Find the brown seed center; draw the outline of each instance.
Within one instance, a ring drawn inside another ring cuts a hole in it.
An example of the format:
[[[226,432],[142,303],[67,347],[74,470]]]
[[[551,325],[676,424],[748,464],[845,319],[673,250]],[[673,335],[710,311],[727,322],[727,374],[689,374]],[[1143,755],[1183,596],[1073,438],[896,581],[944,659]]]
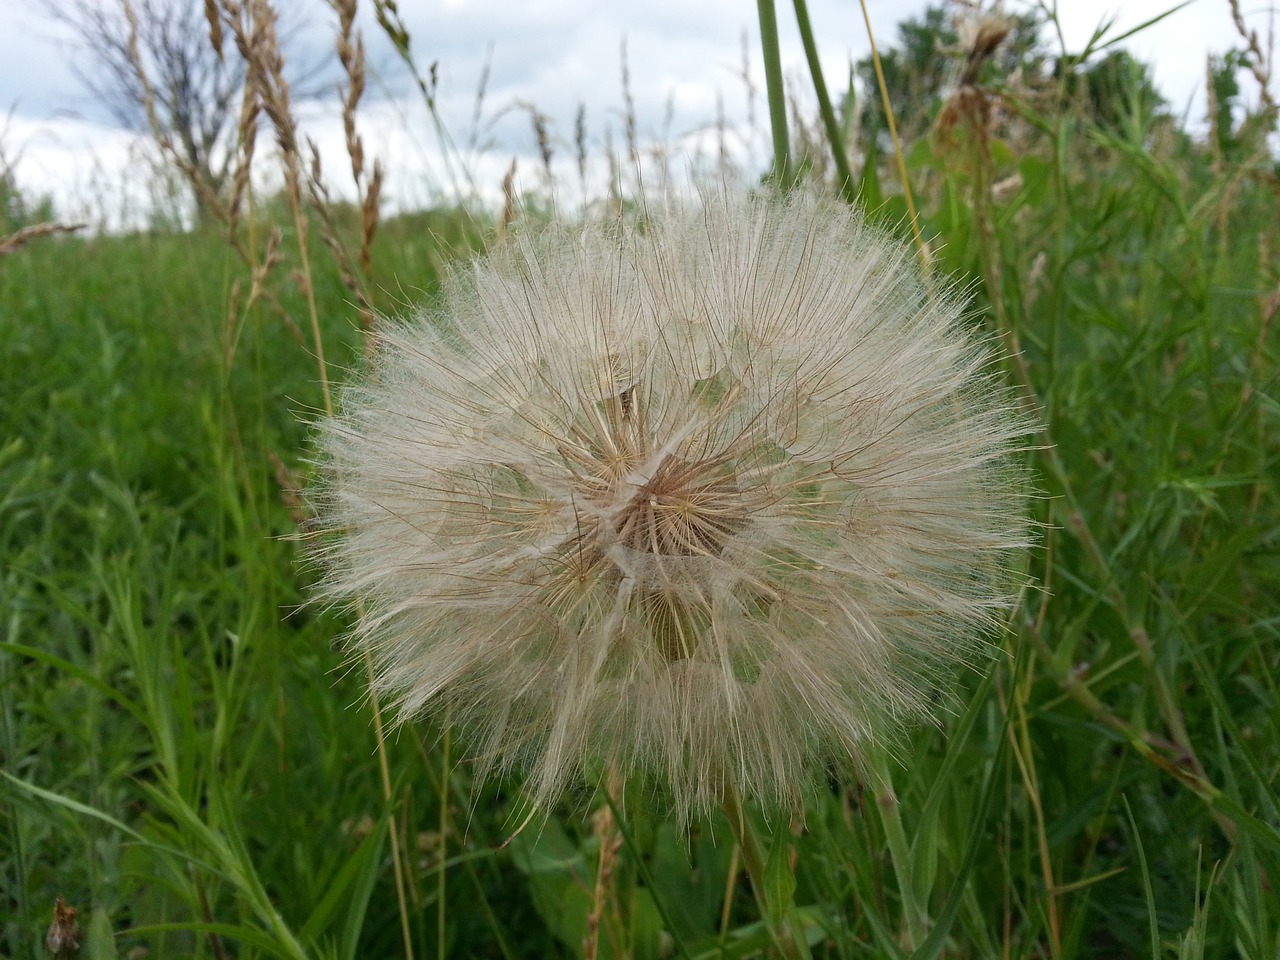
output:
[[[636,551],[669,556],[715,556],[720,554],[727,539],[745,524],[747,518],[740,491],[734,477],[721,463],[690,461],[670,455],[665,457],[649,479],[639,486],[615,522],[615,530],[622,544]]]

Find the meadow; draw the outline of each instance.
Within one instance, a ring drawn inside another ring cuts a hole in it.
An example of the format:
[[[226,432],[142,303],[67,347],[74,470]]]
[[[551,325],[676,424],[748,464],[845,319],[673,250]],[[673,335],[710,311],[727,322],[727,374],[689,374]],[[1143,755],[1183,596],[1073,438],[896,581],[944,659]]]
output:
[[[315,574],[296,535],[310,523],[303,498],[314,454],[311,426],[364,351],[365,324],[431,297],[445,268],[547,214],[538,196],[500,210],[447,208],[385,219],[371,236],[369,207],[311,202],[286,171],[282,193],[183,230],[37,238],[0,260],[0,957],[42,957],[56,897],[77,909],[86,958],[766,957],[774,947],[729,828],[716,818],[684,830],[638,793],[622,814],[586,785],[542,822],[517,832],[525,812],[519,782],[477,786],[448,727],[423,722],[391,730],[368,698],[366,669],[339,646],[350,616],[305,602]],[[1275,105],[1193,137],[1123,82],[1105,103],[1061,77],[1008,79],[990,62],[904,134],[906,175],[934,274],[970,290],[973,318],[1011,351],[1004,371],[1044,425],[1026,453],[1040,542],[1025,561],[1028,584],[989,662],[938,681],[956,694],[938,724],[908,730],[864,759],[867,778],[833,778],[776,837],[767,883],[797,906],[814,957],[1280,958],[1280,494],[1276,316],[1280,308],[1280,171],[1266,145]],[[914,243],[892,149],[838,116],[867,214]],[[839,191],[818,120],[790,131],[805,189]]]

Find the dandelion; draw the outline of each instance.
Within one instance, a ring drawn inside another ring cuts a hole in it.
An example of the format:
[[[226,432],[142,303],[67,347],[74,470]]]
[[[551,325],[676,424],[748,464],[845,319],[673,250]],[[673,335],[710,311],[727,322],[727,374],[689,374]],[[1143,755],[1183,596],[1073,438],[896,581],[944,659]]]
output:
[[[949,668],[973,654],[1010,603],[1012,559],[1027,540],[1018,473],[1009,454],[1028,427],[954,293],[926,289],[904,251],[849,209],[809,197],[738,199],[719,194],[698,209],[657,212],[639,230],[601,225],[518,238],[450,278],[438,307],[380,333],[368,374],[346,392],[341,413],[320,427],[326,477],[314,499],[325,532],[326,596],[362,603],[351,643],[372,658],[376,686],[404,718],[445,710],[484,774],[522,773],[535,803],[550,806],[577,777],[608,769],[658,788],[681,818],[706,812],[732,795],[775,807],[795,804],[825,765],[843,763],[930,713]]]

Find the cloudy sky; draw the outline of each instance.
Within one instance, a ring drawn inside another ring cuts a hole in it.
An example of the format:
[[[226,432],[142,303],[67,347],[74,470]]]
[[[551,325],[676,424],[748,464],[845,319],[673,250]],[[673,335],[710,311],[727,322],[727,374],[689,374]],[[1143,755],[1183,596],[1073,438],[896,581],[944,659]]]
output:
[[[549,118],[558,155],[568,161],[576,112],[585,109],[588,144],[601,157],[608,137],[618,151],[623,145],[622,44],[625,38],[630,87],[640,135],[692,151],[706,145],[718,111],[735,130],[747,130],[751,86],[763,87],[754,4],[747,0],[646,0],[637,3],[584,0],[399,0],[420,65],[438,64],[440,109],[453,144],[453,168],[390,46],[369,16],[365,26],[372,80],[363,119],[367,152],[384,157],[390,170],[386,192],[392,207],[420,205],[452,189],[464,167],[484,193],[494,191],[512,157],[519,156],[524,181],[537,176],[530,106]],[[0,131],[0,150],[26,192],[53,195],[64,213],[114,221],[148,202],[136,146],[84,88],[73,66],[86,57],[64,29],[42,12],[55,0],[0,0],[7,26],[0,34],[0,107],[8,116]],[[1156,80],[1172,109],[1194,125],[1203,119],[1205,56],[1239,46],[1226,0],[1195,0],[1165,20],[1124,43],[1137,57],[1153,64]],[[809,9],[829,82],[838,89],[853,61],[870,50],[858,0],[810,0]],[[1111,21],[1110,36],[1123,33],[1176,5],[1174,0],[1057,0],[1066,50],[1079,51],[1097,27]],[[923,12],[927,0],[867,0],[877,41],[892,42],[897,21]],[[319,56],[333,17],[319,0],[297,0],[308,27],[295,47],[300,55]],[[341,132],[330,107],[315,104],[305,127],[336,165],[341,155]],[[804,62],[789,3],[778,3],[783,32],[784,69],[799,79]],[[1241,0],[1252,24],[1266,37],[1268,23],[1258,0]],[[487,67],[487,82],[477,124],[476,94]],[[1027,0],[1008,0],[1012,12],[1033,8]],[[755,119],[763,125],[763,103],[757,94]]]

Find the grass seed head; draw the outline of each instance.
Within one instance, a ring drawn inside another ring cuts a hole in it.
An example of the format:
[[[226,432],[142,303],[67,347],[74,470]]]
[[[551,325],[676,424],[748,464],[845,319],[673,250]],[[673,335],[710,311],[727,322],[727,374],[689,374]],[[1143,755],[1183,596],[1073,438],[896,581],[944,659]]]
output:
[[[486,774],[523,773],[537,802],[549,806],[581,771],[611,767],[660,789],[683,819],[718,804],[728,787],[769,806],[792,805],[823,770],[928,713],[947,667],[973,653],[1010,602],[1012,557],[1027,543],[1020,478],[1009,454],[1029,428],[952,293],[926,290],[908,254],[849,209],[810,198],[737,199],[717,194],[697,209],[655,212],[641,230],[599,225],[516,238],[452,278],[437,309],[382,331],[368,374],[347,390],[341,413],[320,428],[328,477],[314,496],[325,539],[326,596],[362,602],[351,644],[373,660],[377,686],[405,718],[444,707]]]

